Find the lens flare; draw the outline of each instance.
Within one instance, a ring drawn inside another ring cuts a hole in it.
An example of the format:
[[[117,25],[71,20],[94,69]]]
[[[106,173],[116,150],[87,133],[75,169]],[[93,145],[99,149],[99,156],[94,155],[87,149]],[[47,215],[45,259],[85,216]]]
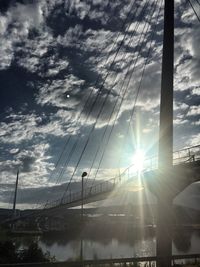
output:
[[[145,155],[144,151],[140,149],[138,149],[135,153],[133,157],[133,161],[134,167],[138,172],[141,172],[143,170]]]

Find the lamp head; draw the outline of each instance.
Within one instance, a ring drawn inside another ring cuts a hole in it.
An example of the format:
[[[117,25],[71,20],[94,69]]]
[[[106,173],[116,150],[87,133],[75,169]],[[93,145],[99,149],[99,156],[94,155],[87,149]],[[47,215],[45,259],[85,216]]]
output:
[[[86,176],[87,176],[87,172],[83,172],[82,174],[82,178]]]

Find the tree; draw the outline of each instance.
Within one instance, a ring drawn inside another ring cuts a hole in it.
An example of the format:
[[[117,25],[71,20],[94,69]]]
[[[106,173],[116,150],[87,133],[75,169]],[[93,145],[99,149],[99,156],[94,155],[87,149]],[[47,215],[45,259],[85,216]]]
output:
[[[32,242],[29,247],[21,252],[19,256],[20,258],[20,262],[26,263],[39,262],[46,262],[53,261],[54,259],[54,257],[50,257],[50,256],[49,252],[43,253],[42,249],[40,248],[36,242]]]

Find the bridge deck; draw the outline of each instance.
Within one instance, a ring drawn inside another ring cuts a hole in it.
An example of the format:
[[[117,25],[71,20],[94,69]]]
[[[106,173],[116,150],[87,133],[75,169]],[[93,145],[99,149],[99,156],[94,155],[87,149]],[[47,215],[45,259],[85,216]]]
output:
[[[181,150],[174,152],[174,164],[170,172],[169,183],[174,183],[174,188],[178,188],[179,192],[184,189],[187,185],[200,180],[200,145],[194,147]],[[127,191],[127,187],[129,187],[129,183],[135,183],[136,187],[138,183],[138,172],[133,163],[133,165],[124,170],[119,176],[110,179],[88,188],[85,188],[83,194],[83,204],[86,204],[102,200],[108,198],[108,196],[114,196],[123,192]],[[79,192],[69,193],[61,200],[59,199],[55,201],[48,203],[41,209],[39,213],[57,212],[63,209],[75,207],[81,205],[82,201],[82,193],[80,190]],[[144,168],[141,175],[143,183],[154,193],[158,180],[156,179],[159,173],[157,163],[158,161],[156,157],[145,159]],[[31,215],[38,214],[38,210],[35,214],[34,210],[29,214]],[[17,220],[23,217],[19,217],[11,220]]]
[[[88,188],[85,188],[83,195],[83,203],[86,204],[94,202],[105,199],[110,195],[115,195],[125,191],[127,187],[128,183],[138,182],[138,172],[133,163],[133,165],[124,170],[120,175]],[[200,179],[199,175],[200,171],[200,146],[196,146],[194,147],[185,149],[174,152],[173,157],[174,155],[174,164],[172,169],[173,175],[178,182],[181,180],[184,181],[187,179],[188,184],[198,181]],[[56,201],[46,204],[44,208],[46,210],[50,210],[61,207],[69,208],[81,205],[82,199],[82,192],[81,191],[73,193],[70,193],[61,200],[59,199]],[[157,161],[158,163],[157,157],[153,157],[145,160],[143,172],[142,171],[143,180],[148,180],[149,176],[153,177],[154,181],[158,171]],[[186,178],[182,177],[187,174]],[[171,179],[168,180],[171,182]]]

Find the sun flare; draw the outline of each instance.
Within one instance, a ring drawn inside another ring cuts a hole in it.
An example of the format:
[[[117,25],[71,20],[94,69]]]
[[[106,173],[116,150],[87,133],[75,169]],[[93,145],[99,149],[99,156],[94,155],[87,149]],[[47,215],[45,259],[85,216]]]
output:
[[[133,160],[134,168],[139,172],[141,172],[142,171],[144,166],[145,154],[143,150],[139,149],[137,151],[136,149],[135,155],[134,153]]]

